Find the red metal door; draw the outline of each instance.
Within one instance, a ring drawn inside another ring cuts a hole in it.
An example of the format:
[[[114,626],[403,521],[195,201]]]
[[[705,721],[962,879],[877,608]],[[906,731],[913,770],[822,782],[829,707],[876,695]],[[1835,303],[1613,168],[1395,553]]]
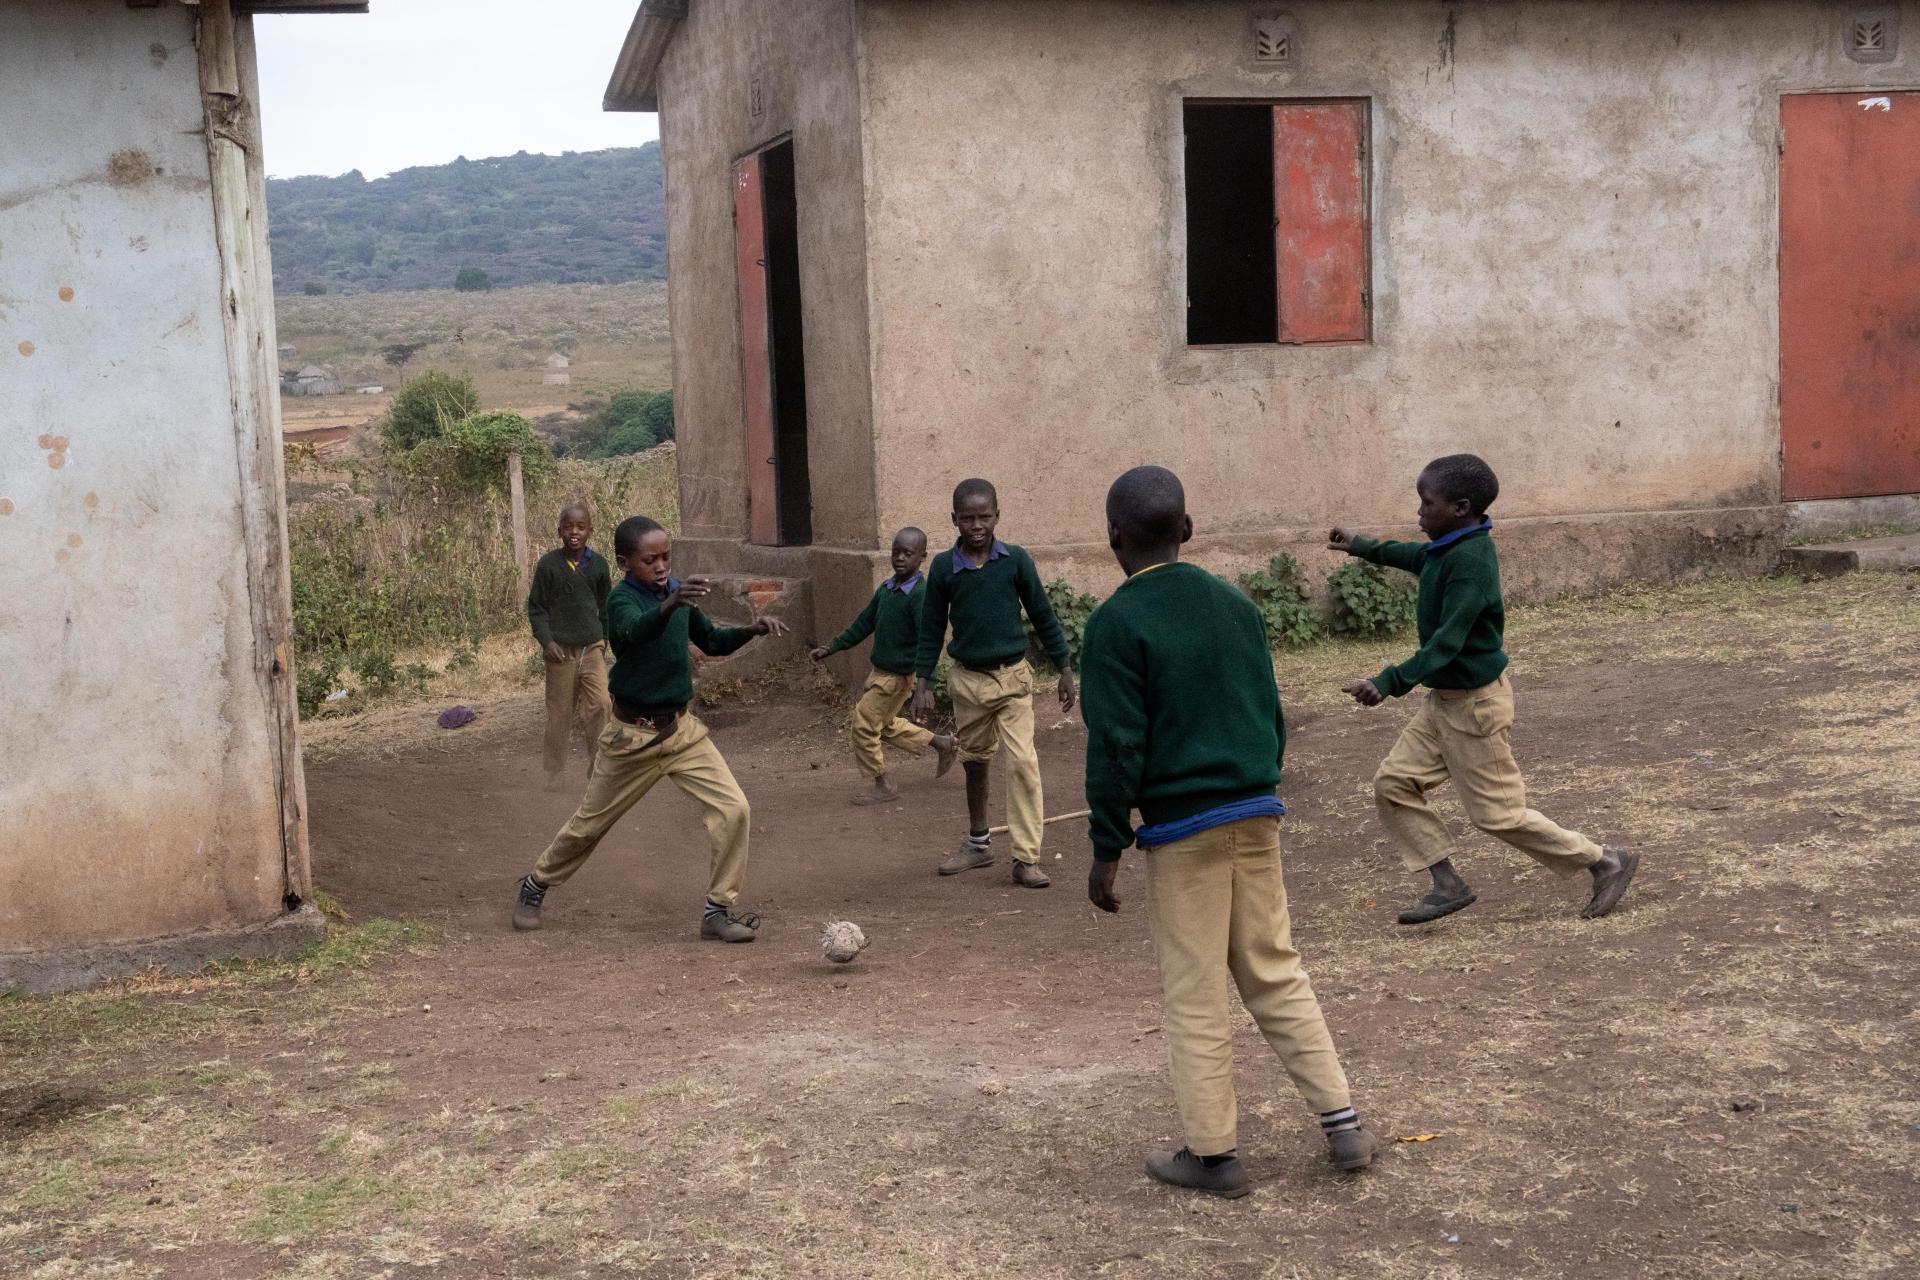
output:
[[[1791,94],[1782,98],[1780,388],[1784,497],[1793,500],[1920,492],[1920,93]]]
[[[1368,236],[1364,158],[1366,104],[1355,100],[1275,105],[1273,109],[1274,189],[1279,338],[1282,343],[1361,341],[1368,339]]]
[[[743,378],[749,540],[755,544],[778,545],[779,539],[767,257],[760,153],[738,160],[734,172],[734,204]]]

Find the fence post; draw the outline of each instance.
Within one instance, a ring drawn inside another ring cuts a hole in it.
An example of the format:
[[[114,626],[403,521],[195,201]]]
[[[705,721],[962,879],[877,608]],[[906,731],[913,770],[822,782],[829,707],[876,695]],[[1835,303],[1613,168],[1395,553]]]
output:
[[[509,454],[507,465],[513,546],[518,575],[519,598],[524,601],[530,589],[530,574],[524,486],[521,454]]]

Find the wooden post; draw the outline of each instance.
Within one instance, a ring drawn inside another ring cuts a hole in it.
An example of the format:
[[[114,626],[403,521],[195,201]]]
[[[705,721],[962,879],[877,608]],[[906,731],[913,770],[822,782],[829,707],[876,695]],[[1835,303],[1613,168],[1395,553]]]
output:
[[[518,574],[519,597],[524,600],[530,590],[530,569],[522,459],[520,454],[509,454],[507,465],[513,546]]]
[[[254,678],[270,717],[267,742],[274,761],[284,867],[284,900],[290,905],[312,898],[295,683],[282,437],[263,168],[256,101],[257,66],[251,17],[235,14],[232,0],[208,0],[199,7],[198,70],[203,106],[215,238],[221,269],[221,315],[227,352],[230,407],[237,439],[241,525],[245,546]]]

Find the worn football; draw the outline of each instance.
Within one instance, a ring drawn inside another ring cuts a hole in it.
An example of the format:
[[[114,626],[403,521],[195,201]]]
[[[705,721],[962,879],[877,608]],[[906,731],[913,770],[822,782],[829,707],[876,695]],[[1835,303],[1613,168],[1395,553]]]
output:
[[[827,959],[835,963],[849,963],[869,944],[861,927],[849,921],[833,921],[825,926],[820,941],[823,952]]]

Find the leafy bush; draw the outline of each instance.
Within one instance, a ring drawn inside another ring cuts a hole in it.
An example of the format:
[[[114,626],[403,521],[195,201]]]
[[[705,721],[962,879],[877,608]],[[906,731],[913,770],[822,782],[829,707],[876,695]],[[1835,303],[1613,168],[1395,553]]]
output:
[[[1326,624],[1311,602],[1299,563],[1291,555],[1279,554],[1271,558],[1263,570],[1241,575],[1236,581],[1239,587],[1254,602],[1266,628],[1270,646],[1296,648],[1313,643],[1326,635]]]
[[[449,424],[441,438],[423,443],[407,457],[407,466],[417,477],[474,493],[506,494],[508,487],[506,464],[510,455],[521,455],[523,477],[528,487],[536,484],[552,470],[552,454],[525,417],[509,412],[493,412],[466,417]]]
[[[483,268],[468,266],[460,268],[456,274],[453,285],[455,290],[461,292],[477,292],[491,289],[492,283],[490,276]]]
[[[325,650],[300,659],[297,663],[296,698],[299,716],[303,719],[312,718],[324,704],[328,694],[338,687],[345,660],[336,650]]]
[[[1406,573],[1355,559],[1350,559],[1328,576],[1328,585],[1332,601],[1331,626],[1337,634],[1352,636],[1387,635],[1405,630],[1414,620],[1417,580]]]
[[[1072,664],[1077,670],[1087,621],[1100,602],[1096,596],[1076,591],[1063,579],[1055,579],[1045,585],[1046,595],[1063,632]],[[1050,665],[1030,621],[1027,626],[1029,660],[1037,664]]]
[[[327,292],[327,285],[313,281],[308,281],[303,286],[302,292],[306,296],[324,296]]]
[[[382,443],[390,450],[402,453],[412,450],[425,441],[444,436],[451,425],[476,413],[479,407],[479,397],[471,376],[429,370],[405,381],[397,391],[381,424]]]
[[[576,431],[576,451],[586,456],[617,457],[645,451],[674,438],[674,428],[671,393],[628,389],[615,392],[607,405],[588,417]]]

